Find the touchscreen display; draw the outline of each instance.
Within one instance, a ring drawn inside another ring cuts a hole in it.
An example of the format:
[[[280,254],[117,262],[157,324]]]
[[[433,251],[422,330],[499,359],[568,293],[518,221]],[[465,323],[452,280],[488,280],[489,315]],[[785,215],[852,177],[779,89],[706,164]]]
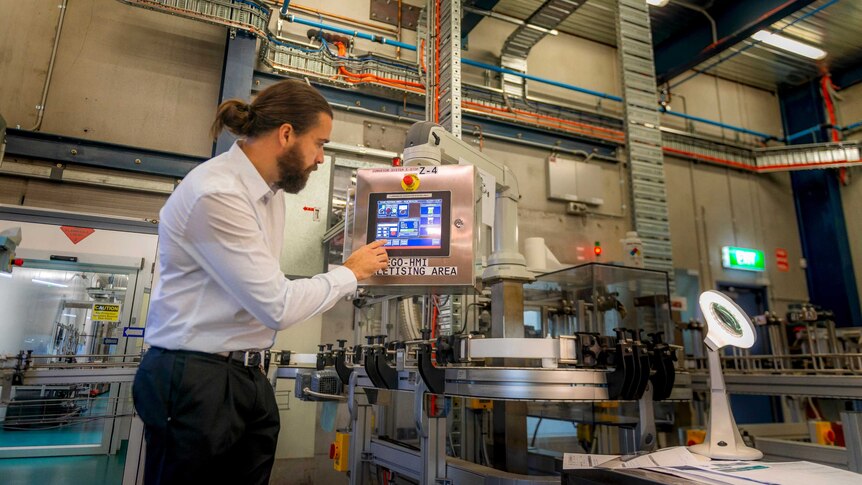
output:
[[[401,193],[389,194],[377,193],[371,194],[369,213],[369,240],[386,239],[388,252],[393,255],[416,255],[447,256],[449,249],[449,192],[432,192],[430,193]]]

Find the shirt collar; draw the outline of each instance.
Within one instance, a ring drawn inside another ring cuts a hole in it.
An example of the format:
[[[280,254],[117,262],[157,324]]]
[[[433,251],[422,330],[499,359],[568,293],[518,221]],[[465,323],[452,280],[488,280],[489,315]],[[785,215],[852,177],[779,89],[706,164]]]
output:
[[[234,142],[229,151],[229,156],[237,161],[238,173],[241,180],[248,190],[253,200],[262,200],[266,204],[275,194],[275,188],[269,186],[243,151],[238,144],[238,142]]]

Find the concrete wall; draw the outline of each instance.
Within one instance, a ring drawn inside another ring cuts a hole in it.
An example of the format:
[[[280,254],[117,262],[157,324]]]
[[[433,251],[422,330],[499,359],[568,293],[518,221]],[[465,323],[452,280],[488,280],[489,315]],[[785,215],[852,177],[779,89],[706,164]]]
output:
[[[696,271],[702,289],[714,288],[717,282],[768,286],[769,309],[784,313],[788,303],[808,300],[804,271],[799,262],[802,255],[789,174],[753,174],[705,165],[697,165],[685,160],[665,158],[666,177],[669,189],[671,230],[675,267]],[[736,246],[761,249],[765,253],[766,271],[762,273],[723,269],[721,263],[721,246]],[[789,272],[780,272],[776,267],[775,251],[779,248],[787,250],[790,267]]]
[[[862,301],[862,217],[857,216],[862,212],[862,167],[849,168],[849,184],[841,188],[842,201],[856,280],[860,295],[860,301]],[[837,111],[839,118],[839,124],[846,126],[862,120],[862,83],[855,85],[840,92],[841,99],[837,104]],[[848,139],[862,143],[862,130],[856,130],[855,133],[850,133]]]
[[[671,111],[704,118],[722,123],[780,137],[783,135],[779,102],[775,93],[707,75],[699,75],[671,89],[669,98]],[[719,137],[733,141],[755,143],[759,141],[757,137],[702,123],[689,121],[679,117],[665,114],[661,121],[664,126],[680,129],[690,128],[697,133]],[[692,72],[688,72],[674,79],[670,84],[685,79]]]
[[[47,98],[42,131],[76,137],[201,156],[211,154],[211,143],[207,134],[218,98],[226,32],[222,28],[142,9],[129,7],[117,1],[77,0],[68,3]],[[60,3],[53,0],[24,1],[0,0],[0,99],[0,109],[9,126],[28,129],[36,123],[36,107],[40,102],[55,35]]]

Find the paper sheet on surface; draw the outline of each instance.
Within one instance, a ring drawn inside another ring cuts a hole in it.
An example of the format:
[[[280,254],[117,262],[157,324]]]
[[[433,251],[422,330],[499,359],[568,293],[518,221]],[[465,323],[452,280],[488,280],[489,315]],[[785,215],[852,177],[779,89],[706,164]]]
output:
[[[652,453],[622,456],[616,459],[605,462],[599,467],[613,469],[666,467],[667,466],[701,465],[709,461],[709,459],[701,456],[692,454],[687,447],[674,447],[659,450]]]
[[[604,468],[648,468],[666,466],[699,465],[709,461],[710,459],[691,454],[686,447],[673,447],[646,454],[629,455],[572,454],[564,453],[563,469],[573,469],[599,467]]]
[[[862,475],[836,468],[804,461],[775,463],[756,461],[714,461],[710,463],[692,466],[655,468],[656,471],[708,483],[720,483],[732,485],[800,485],[841,484],[862,483]]]
[[[568,453],[564,453],[562,468],[563,470],[593,468],[608,461],[619,457],[619,455],[584,454]]]

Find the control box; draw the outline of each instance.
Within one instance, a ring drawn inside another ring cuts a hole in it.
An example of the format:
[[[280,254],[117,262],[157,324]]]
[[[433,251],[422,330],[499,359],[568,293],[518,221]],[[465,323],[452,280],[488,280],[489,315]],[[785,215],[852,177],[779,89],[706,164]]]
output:
[[[477,252],[479,232],[477,228],[479,177],[474,167],[467,165],[446,165],[361,169],[357,171],[356,191],[352,238],[352,247],[356,248],[379,239],[387,240],[386,246],[390,267],[359,283],[361,287],[373,287],[376,294],[414,293],[419,292],[457,293],[480,287]]]

